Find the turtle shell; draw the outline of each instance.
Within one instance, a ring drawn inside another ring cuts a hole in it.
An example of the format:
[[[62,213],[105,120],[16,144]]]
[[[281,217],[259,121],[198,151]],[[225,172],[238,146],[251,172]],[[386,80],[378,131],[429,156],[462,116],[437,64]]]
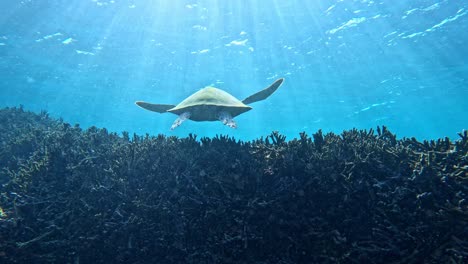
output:
[[[234,117],[252,109],[250,106],[246,105],[230,94],[222,90],[212,87],[206,87],[193,94],[171,109],[166,111],[179,115],[186,112],[190,113],[189,119],[196,121],[214,121],[219,119],[219,113],[225,112]]]

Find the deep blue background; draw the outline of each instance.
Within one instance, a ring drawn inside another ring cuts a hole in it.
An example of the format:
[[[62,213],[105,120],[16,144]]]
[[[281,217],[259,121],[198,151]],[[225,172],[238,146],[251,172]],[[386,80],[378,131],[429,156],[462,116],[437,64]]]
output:
[[[24,105],[26,109],[35,111],[46,110],[53,116],[87,127],[93,125],[115,131],[186,136],[189,132],[204,136],[228,134],[241,139],[253,139],[277,130],[291,139],[303,131],[312,133],[319,129],[337,132],[355,127],[365,129],[385,124],[400,137],[435,138],[446,136],[457,138],[456,133],[468,127],[468,49],[468,1],[304,1],[300,0],[214,1],[104,1],[82,0],[28,1],[2,0],[0,4],[0,107]],[[217,122],[186,122],[172,133],[169,129],[176,116],[169,114],[162,115],[143,110],[133,105],[136,100],[175,104],[204,86],[212,85],[225,90],[241,99],[267,86],[278,77],[287,78],[282,87],[267,100],[253,104],[254,109],[236,118],[239,129],[234,130]]]

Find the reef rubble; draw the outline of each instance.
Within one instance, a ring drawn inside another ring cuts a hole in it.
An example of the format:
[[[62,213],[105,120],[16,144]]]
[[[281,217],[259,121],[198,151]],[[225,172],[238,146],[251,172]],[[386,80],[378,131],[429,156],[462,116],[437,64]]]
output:
[[[304,133],[289,141],[277,132],[247,143],[222,135],[210,138],[185,137],[118,134],[94,127],[84,129],[50,117],[44,112],[37,114],[25,111],[21,107],[0,109],[0,263],[155,263],[290,263],[468,263],[468,133],[464,130],[456,142],[447,138],[421,142],[413,138],[398,138],[385,127],[367,130],[351,129],[340,134],[316,132],[310,136]]]

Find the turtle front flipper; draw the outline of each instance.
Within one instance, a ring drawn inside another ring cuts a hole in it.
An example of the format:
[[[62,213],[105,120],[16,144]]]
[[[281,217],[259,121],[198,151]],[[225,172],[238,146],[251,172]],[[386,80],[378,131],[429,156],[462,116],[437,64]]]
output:
[[[236,122],[235,122],[230,114],[226,112],[220,112],[218,116],[219,119],[223,124],[235,129],[237,126]]]
[[[174,122],[171,127],[171,130],[173,130],[177,127],[181,125],[181,123],[190,117],[190,112],[185,112],[179,115],[179,116]]]
[[[284,79],[285,78],[281,78],[277,80],[272,84],[268,87],[246,98],[241,103],[248,104],[263,100],[265,99],[275,92],[280,86],[283,83]]]
[[[141,101],[136,101],[135,104],[147,110],[156,112],[161,113],[166,113],[167,111],[168,110],[175,107],[175,105],[163,104],[154,104]]]

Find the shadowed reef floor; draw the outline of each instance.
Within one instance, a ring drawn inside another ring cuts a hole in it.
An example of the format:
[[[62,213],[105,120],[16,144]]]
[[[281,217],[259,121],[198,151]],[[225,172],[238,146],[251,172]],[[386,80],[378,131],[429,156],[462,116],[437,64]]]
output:
[[[197,139],[194,135],[184,138],[157,136],[119,135],[93,127],[86,130],[49,117],[46,113],[36,114],[17,108],[7,108],[0,111],[0,263],[152,263],[156,260],[160,263],[465,263],[468,259],[468,180],[468,133],[464,130],[457,141],[446,139],[420,142],[413,138],[399,139],[384,126],[373,130],[348,130],[339,135],[319,131],[309,136],[304,133],[289,141],[277,132],[247,143],[223,136]]]

